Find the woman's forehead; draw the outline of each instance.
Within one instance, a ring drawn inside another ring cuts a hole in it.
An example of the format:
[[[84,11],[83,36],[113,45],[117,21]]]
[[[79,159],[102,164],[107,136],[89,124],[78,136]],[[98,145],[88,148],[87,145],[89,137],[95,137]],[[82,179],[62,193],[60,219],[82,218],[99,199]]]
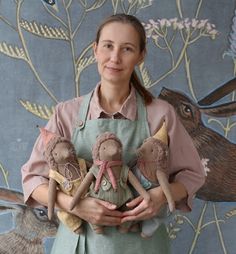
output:
[[[106,24],[102,29],[100,35],[100,40],[113,40],[111,39],[121,40],[125,42],[134,41],[139,41],[140,38],[138,33],[134,27],[130,24],[118,22],[111,22],[113,23]]]

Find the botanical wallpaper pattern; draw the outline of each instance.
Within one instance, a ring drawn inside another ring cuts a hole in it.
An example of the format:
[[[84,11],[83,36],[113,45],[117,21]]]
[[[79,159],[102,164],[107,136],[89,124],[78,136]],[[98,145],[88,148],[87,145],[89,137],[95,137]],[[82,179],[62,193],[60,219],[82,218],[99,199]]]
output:
[[[207,177],[206,183],[196,195],[193,212],[189,213],[176,212],[166,223],[174,254],[200,254],[204,253],[235,254],[236,202],[236,104],[235,100],[236,84],[235,78],[236,74],[236,6],[234,0],[82,0],[0,0],[0,119],[0,233],[0,239],[19,228],[17,217],[30,209],[22,204],[20,168],[29,157],[35,140],[39,133],[37,126],[43,126],[49,118],[58,102],[82,95],[90,91],[99,80],[96,70],[95,60],[91,50],[97,25],[105,16],[121,12],[137,16],[142,22],[146,30],[148,51],[145,61],[137,70],[144,84],[150,91],[173,104],[182,122],[190,134],[201,157]],[[37,237],[33,242],[37,251],[33,250],[29,253],[49,253],[53,239],[56,229],[54,224],[54,230]],[[31,209],[38,219],[47,220],[45,211]],[[0,240],[0,252],[4,241]]]

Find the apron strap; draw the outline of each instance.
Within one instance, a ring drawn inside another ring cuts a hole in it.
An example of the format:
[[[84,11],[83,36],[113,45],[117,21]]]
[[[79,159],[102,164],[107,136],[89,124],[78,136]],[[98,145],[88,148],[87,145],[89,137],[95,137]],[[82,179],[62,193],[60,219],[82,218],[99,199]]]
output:
[[[149,137],[150,135],[150,130],[148,125],[147,116],[147,112],[145,104],[143,100],[143,99],[140,94],[136,91],[137,107],[138,115],[138,119],[137,119],[140,123],[144,125],[146,130],[148,134]]]
[[[79,116],[78,125],[78,129],[80,129],[80,130],[84,128],[87,117],[87,116],[89,109],[90,102],[93,92],[93,91],[83,97],[82,105],[81,106],[79,110]]]

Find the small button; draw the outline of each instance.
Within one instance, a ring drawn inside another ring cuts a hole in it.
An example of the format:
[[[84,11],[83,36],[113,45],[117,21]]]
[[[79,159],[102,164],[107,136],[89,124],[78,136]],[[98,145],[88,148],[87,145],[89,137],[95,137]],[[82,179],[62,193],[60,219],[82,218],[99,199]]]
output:
[[[102,186],[106,186],[107,185],[107,181],[106,180],[102,180]]]

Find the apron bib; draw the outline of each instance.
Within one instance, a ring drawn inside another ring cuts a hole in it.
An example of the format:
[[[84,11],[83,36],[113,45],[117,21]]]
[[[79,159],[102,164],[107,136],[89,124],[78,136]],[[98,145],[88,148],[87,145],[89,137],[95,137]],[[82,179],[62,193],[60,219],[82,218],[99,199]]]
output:
[[[161,225],[150,239],[142,239],[139,233],[129,233],[123,234],[119,233],[116,227],[105,227],[105,232],[101,235],[94,233],[88,224],[89,223],[84,223],[85,232],[81,235],[77,235],[72,232],[63,225],[60,224],[54,244],[51,253],[60,254],[102,254],[106,253],[111,254],[165,254],[170,253],[169,248],[169,242],[166,230],[165,225]],[[123,145],[123,160],[127,165],[131,165],[135,161],[136,157],[135,151],[150,134],[146,114],[146,109],[140,95],[136,92],[137,102],[137,109],[138,115],[137,120],[133,121],[122,119],[103,119],[87,120],[87,116],[89,108],[92,92],[84,97],[79,113],[79,118],[78,123],[73,131],[72,140],[78,156],[92,162],[92,147],[96,141],[96,137],[100,134],[106,131],[114,132],[121,141]]]

